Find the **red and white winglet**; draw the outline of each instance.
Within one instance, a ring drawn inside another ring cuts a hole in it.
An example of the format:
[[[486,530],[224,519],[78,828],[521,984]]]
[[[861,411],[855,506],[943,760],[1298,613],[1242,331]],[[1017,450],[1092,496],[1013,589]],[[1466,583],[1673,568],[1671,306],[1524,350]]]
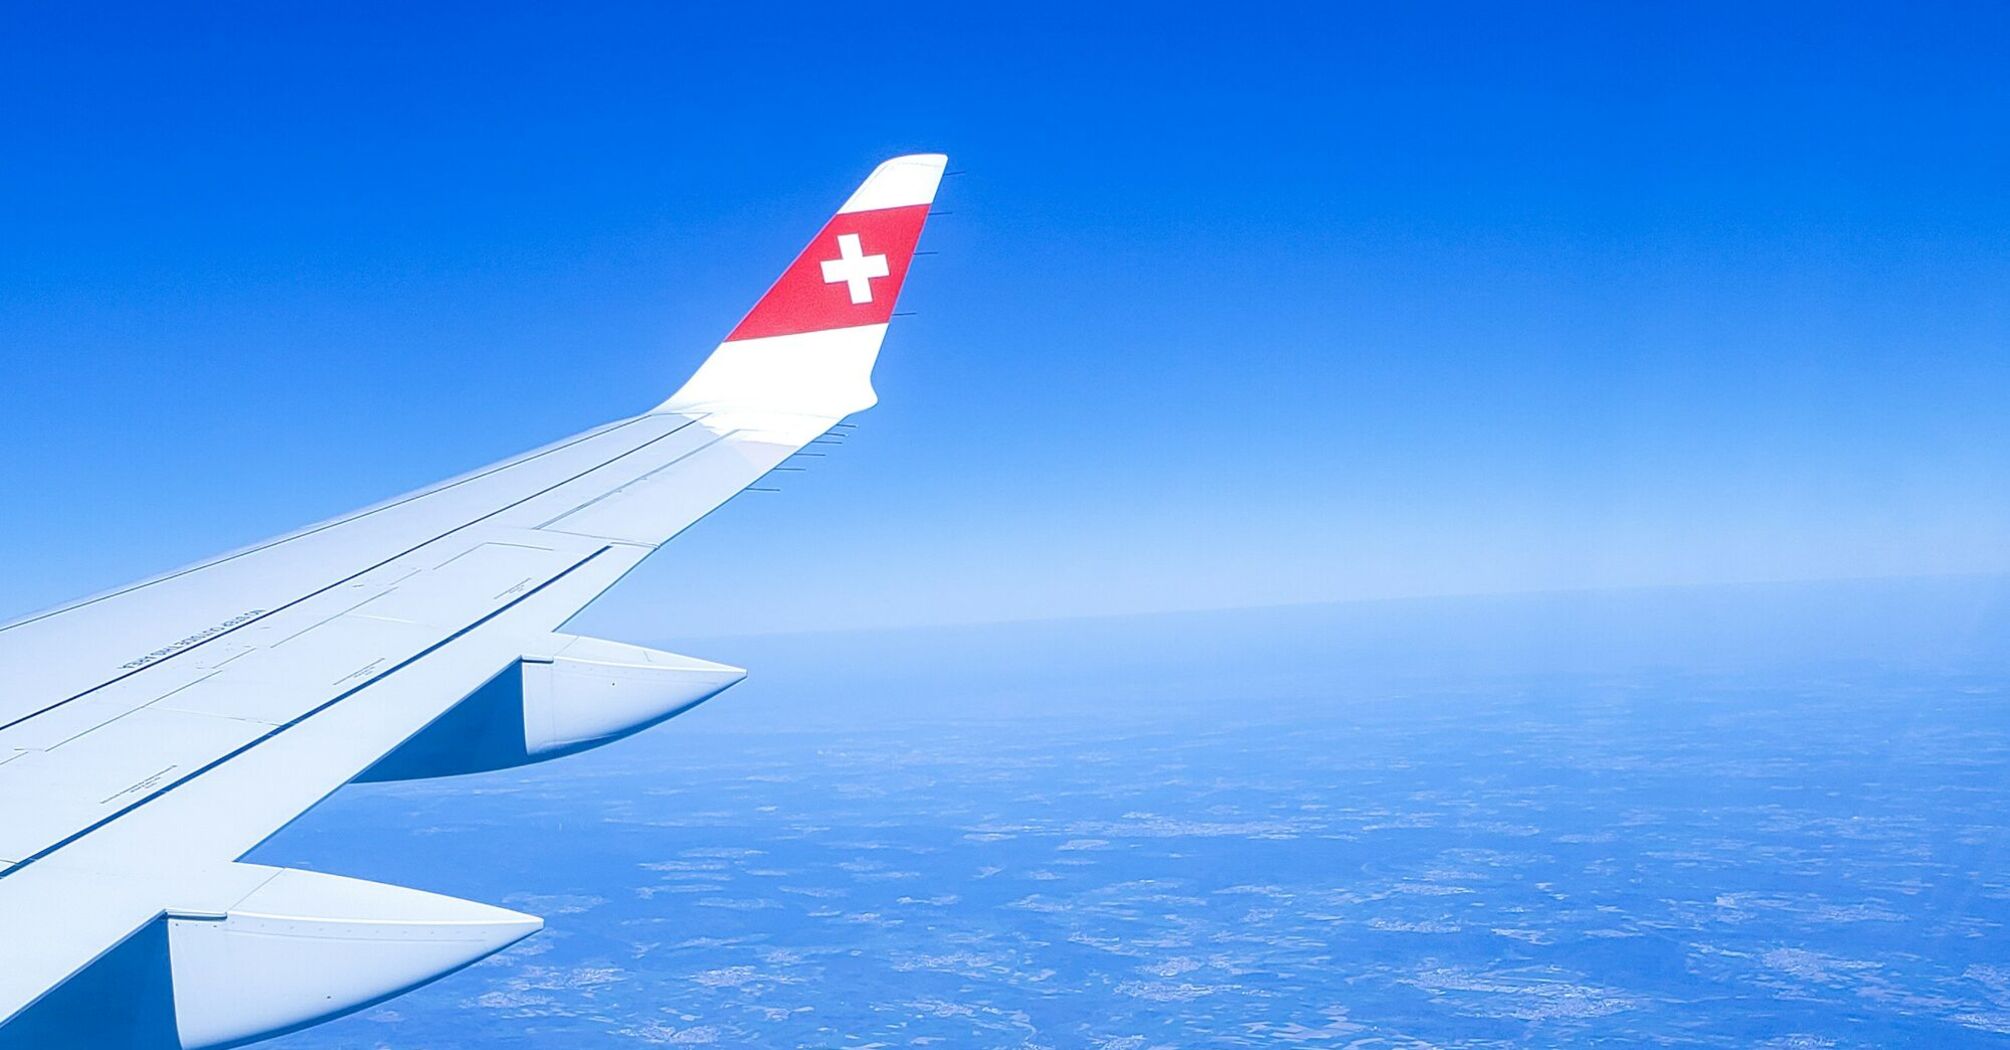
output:
[[[667,412],[762,415],[785,414],[835,419],[873,405],[877,399],[870,382],[871,371],[947,160],[942,154],[921,154],[893,158],[878,166],[686,384],[657,410]]]

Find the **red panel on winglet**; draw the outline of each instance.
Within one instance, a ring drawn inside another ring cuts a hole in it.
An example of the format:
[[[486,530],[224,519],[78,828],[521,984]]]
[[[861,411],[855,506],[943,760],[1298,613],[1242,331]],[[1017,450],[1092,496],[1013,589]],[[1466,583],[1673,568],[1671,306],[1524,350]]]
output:
[[[928,204],[836,214],[726,339],[730,341],[884,323],[889,320],[929,210]]]

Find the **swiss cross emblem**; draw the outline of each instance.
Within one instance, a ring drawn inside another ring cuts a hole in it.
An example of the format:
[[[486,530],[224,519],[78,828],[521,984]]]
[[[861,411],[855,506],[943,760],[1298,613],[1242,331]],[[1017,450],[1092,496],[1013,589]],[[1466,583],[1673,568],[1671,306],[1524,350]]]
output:
[[[864,255],[859,234],[842,234],[837,237],[839,257],[820,262],[823,281],[828,284],[845,283],[847,287],[851,303],[855,305],[867,304],[873,301],[872,279],[888,277],[890,273],[887,257],[883,254]]]
[[[839,213],[827,223],[730,335],[729,339],[761,338],[888,323],[929,208],[925,204]]]

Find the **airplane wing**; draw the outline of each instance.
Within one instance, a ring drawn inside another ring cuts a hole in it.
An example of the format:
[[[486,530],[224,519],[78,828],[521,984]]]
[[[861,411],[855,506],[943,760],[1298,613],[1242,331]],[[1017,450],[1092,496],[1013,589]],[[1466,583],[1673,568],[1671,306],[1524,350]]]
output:
[[[496,907],[362,880],[240,863],[238,858],[342,785],[360,779],[409,779],[520,765],[596,746],[687,710],[744,677],[737,667],[559,632],[567,621],[660,546],[854,413],[875,404],[870,373],[945,165],[942,155],[910,155],[880,164],[684,386],[654,410],[287,536],[0,627],[0,1047],[232,1046],[302,1027],[383,1000],[477,960],[542,928],[540,919]]]

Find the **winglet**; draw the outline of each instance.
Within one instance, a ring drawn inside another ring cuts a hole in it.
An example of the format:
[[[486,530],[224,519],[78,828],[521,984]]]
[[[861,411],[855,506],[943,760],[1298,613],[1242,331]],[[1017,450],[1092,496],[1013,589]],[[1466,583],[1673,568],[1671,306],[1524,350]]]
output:
[[[714,412],[738,410],[838,418],[876,403],[869,376],[947,162],[940,153],[896,157],[878,166],[685,385],[657,411]]]
[[[840,214],[904,207],[931,205],[946,167],[946,154],[918,154],[897,157],[882,163],[852,195],[840,210]]]

